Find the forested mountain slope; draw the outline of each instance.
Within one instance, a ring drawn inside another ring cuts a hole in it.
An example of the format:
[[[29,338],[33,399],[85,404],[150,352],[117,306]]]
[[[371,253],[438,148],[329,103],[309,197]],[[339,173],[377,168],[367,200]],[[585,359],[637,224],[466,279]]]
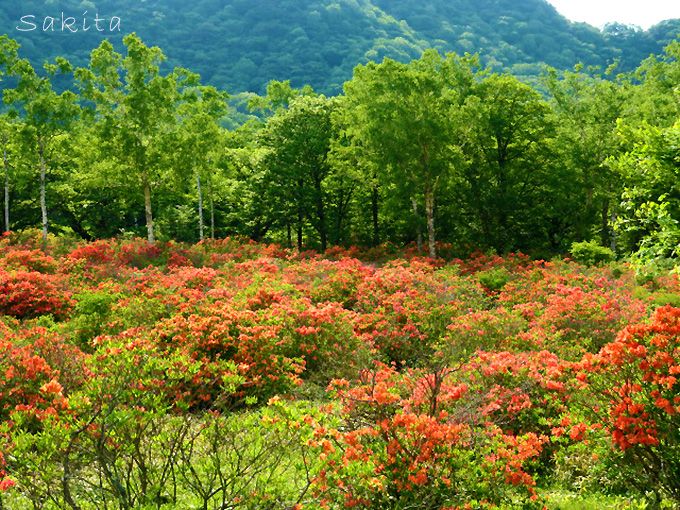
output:
[[[68,55],[79,65],[85,64],[89,51],[107,36],[119,42],[125,33],[136,32],[148,43],[162,47],[170,65],[180,65],[199,72],[205,81],[232,91],[261,91],[270,79],[290,79],[294,85],[312,84],[317,90],[330,93],[337,92],[356,64],[388,56],[401,60],[417,57],[428,46],[444,52],[479,52],[485,62],[499,68],[510,68],[518,75],[535,74],[543,62],[559,68],[570,68],[577,62],[604,66],[619,58],[623,69],[632,69],[651,53],[657,53],[680,32],[680,20],[664,22],[646,32],[616,25],[602,31],[588,25],[569,22],[544,0],[431,0],[426,2],[409,0],[197,0],[190,2],[180,0],[28,0],[0,3],[0,31],[21,42],[24,54],[37,63],[46,57]],[[74,17],[77,34],[62,28],[62,13],[65,18]],[[120,30],[109,31],[112,16],[121,18]],[[42,31],[47,16],[56,18],[52,30]],[[22,16],[29,16],[35,27],[20,22]],[[93,24],[97,13],[101,19],[99,33]]]
[[[234,91],[261,91],[270,79],[290,79],[296,87],[308,83],[323,92],[337,92],[356,64],[370,60],[381,60],[384,55],[404,61],[419,56],[423,49],[432,46],[444,52],[479,52],[486,63],[511,69],[518,75],[533,74],[545,63],[560,68],[569,68],[579,61],[589,65],[606,65],[619,58],[624,69],[631,69],[651,53],[657,53],[680,32],[680,20],[663,22],[646,32],[622,26],[611,26],[603,32],[586,24],[569,22],[544,0],[434,0],[427,2],[404,0],[197,0],[189,4],[181,0],[64,0],[58,1],[29,0],[20,2],[3,2],[0,6],[0,32],[21,41],[24,53],[35,62],[58,55],[68,55],[79,65],[85,64],[89,51],[106,36],[120,42],[124,33],[137,32],[147,43],[162,47],[172,65],[188,67],[201,74],[205,82]],[[76,33],[62,29],[62,14],[75,18]],[[56,18],[53,30],[42,31],[47,16]],[[111,18],[120,17],[120,30],[109,31]],[[93,25],[97,13],[101,19],[99,33]],[[20,22],[23,15],[36,27]]]

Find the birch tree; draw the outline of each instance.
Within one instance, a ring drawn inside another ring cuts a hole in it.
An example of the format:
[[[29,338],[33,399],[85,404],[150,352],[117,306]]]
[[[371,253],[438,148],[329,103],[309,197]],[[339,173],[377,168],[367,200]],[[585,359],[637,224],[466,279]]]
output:
[[[435,50],[429,50],[418,60],[405,64],[388,59],[379,64],[373,63],[357,67],[352,80],[345,84],[346,104],[345,134],[364,146],[364,153],[370,154],[387,179],[391,180],[410,195],[414,217],[418,223],[420,205],[424,206],[427,228],[428,252],[431,257],[436,257],[436,236],[435,213],[436,197],[441,181],[456,173],[456,165],[460,163],[460,108],[471,91],[475,76],[475,60],[467,57],[458,57],[452,54],[442,58]]]
[[[162,181],[165,168],[167,139],[176,127],[178,120],[176,113],[182,98],[182,89],[197,85],[197,76],[179,68],[166,75],[161,74],[160,67],[165,58],[159,47],[147,47],[136,34],[128,34],[123,41],[127,51],[125,56],[117,53],[109,42],[105,41],[92,52],[89,67],[78,69],[76,73],[84,98],[94,105],[94,118],[98,129],[100,149],[103,156],[114,160],[118,167],[118,174],[110,177],[117,179],[132,179],[143,196],[144,214],[148,242],[155,243],[155,237],[152,189]]]
[[[52,142],[59,136],[67,132],[79,116],[78,96],[72,91],[68,90],[59,93],[54,90],[52,82],[55,77],[60,74],[68,75],[72,73],[72,65],[65,59],[59,56],[54,63],[44,63],[44,73],[39,75],[28,60],[19,58],[5,59],[7,73],[15,79],[17,86],[3,90],[3,102],[12,106],[23,118],[21,137],[27,152],[34,156],[38,166],[39,176],[39,199],[40,205],[43,249],[46,248],[49,223],[47,196],[47,184],[50,168]]]

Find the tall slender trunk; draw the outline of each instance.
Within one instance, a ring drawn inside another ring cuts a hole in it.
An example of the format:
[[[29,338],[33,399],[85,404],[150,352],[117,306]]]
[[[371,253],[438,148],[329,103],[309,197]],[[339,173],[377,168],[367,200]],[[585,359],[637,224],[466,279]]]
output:
[[[148,242],[153,244],[155,242],[154,229],[154,224],[153,219],[151,197],[151,188],[148,176],[149,175],[145,172],[143,176],[144,197],[145,205],[145,217],[146,221],[147,233]]]
[[[434,195],[435,190],[438,181],[438,177],[432,179],[431,169],[430,152],[427,144],[423,144],[422,148],[423,150],[422,155],[423,173],[426,178],[425,181],[424,191],[425,209],[428,240],[428,253],[430,258],[436,258],[435,233],[434,210],[434,204],[435,200]],[[422,246],[422,239],[420,243]]]
[[[215,213],[214,208],[213,187],[211,175],[209,172],[208,177],[208,191],[209,195],[210,217],[210,235],[211,239],[215,239]]]
[[[343,239],[342,230],[343,230],[344,214],[343,205],[338,205],[337,212],[335,224],[335,230],[333,244],[338,245],[342,244]]]
[[[496,212],[496,237],[495,246],[498,253],[502,254],[506,253],[511,248],[513,241],[509,234],[508,219],[509,221],[509,209],[513,206],[510,203],[507,163],[507,158],[505,145],[500,145],[504,142],[497,141],[498,147],[498,169],[497,180],[498,184]]]
[[[429,256],[432,258],[436,258],[435,232],[434,209],[434,190],[428,186],[425,191],[425,205],[427,221],[428,239],[428,244]]]
[[[610,230],[609,221],[609,200],[605,199],[602,204],[601,213],[601,246],[608,246],[611,242]]]
[[[348,202],[348,197],[351,196],[351,191],[347,192],[343,186],[342,177],[340,186],[334,202],[336,202],[334,224],[332,235],[332,244],[339,245],[342,243],[343,237],[342,232],[346,206]]]
[[[323,191],[321,185],[321,179],[317,177],[315,180],[316,204],[317,213],[318,229],[321,245],[321,251],[324,252],[327,248],[327,233],[324,202],[323,197]]]
[[[376,246],[380,244],[379,221],[379,190],[377,184],[372,187],[371,202],[372,215],[373,233],[373,246]]]
[[[286,222],[287,234],[287,245],[290,249],[292,246],[292,234],[290,221],[288,221]]]
[[[617,216],[615,211],[611,211],[610,222],[610,249],[616,254],[617,246],[616,232],[614,228]]]
[[[211,238],[214,239],[215,237],[215,219],[214,202],[211,196],[210,201],[210,219],[211,229],[210,227],[211,233]]]
[[[338,190],[335,200],[336,205],[335,209],[337,213],[336,215],[335,228],[332,244],[341,245],[346,239],[344,235],[344,227],[348,218],[353,195],[356,188],[356,184],[352,183],[345,185],[342,179],[341,184]]]
[[[298,208],[297,227],[297,247],[299,251],[302,251],[303,238],[302,233],[302,221],[303,219],[301,211]]]
[[[203,206],[203,198],[202,193],[200,176],[197,172],[196,179],[197,184],[198,204],[198,208],[199,230],[199,237],[202,242],[204,239],[204,229]]]
[[[590,185],[585,191],[585,200],[583,205],[580,209],[579,220],[579,226],[578,224],[579,231],[578,235],[582,238],[587,238],[590,233],[590,227],[593,221],[593,216],[598,213],[596,211],[596,206],[594,203],[594,188]]]
[[[6,141],[3,147],[4,178],[4,224],[5,230],[7,233],[10,229],[9,204],[10,193],[9,176],[9,164],[7,152]]]
[[[44,252],[47,248],[48,224],[48,214],[46,202],[46,180],[47,166],[44,153],[44,142],[41,138],[38,143],[40,166],[40,203],[42,219],[42,248]]]
[[[416,223],[417,242],[417,246],[418,252],[422,252],[423,246],[423,238],[419,215],[418,210],[418,203],[416,197],[412,197],[411,200],[413,213]]]
[[[302,190],[304,183],[302,179],[298,179],[297,184],[296,196],[297,200],[297,246],[299,251],[302,251],[303,238],[302,234],[303,226],[303,220],[304,216],[302,208]]]

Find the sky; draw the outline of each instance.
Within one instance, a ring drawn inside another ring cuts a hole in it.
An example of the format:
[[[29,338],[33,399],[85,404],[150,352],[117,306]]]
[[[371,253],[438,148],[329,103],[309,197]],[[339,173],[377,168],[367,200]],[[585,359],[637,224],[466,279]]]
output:
[[[608,22],[619,22],[637,25],[645,29],[663,20],[673,18],[680,18],[680,0],[547,0],[563,15],[573,21],[584,21],[599,28]]]

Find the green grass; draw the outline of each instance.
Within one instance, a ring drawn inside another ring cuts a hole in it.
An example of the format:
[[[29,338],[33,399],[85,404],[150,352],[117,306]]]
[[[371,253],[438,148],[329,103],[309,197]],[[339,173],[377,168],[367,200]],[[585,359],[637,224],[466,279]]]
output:
[[[566,492],[552,492],[547,494],[547,508],[550,510],[643,510],[649,508],[648,503],[643,500],[639,500],[617,496],[609,496],[598,494],[578,494]]]

